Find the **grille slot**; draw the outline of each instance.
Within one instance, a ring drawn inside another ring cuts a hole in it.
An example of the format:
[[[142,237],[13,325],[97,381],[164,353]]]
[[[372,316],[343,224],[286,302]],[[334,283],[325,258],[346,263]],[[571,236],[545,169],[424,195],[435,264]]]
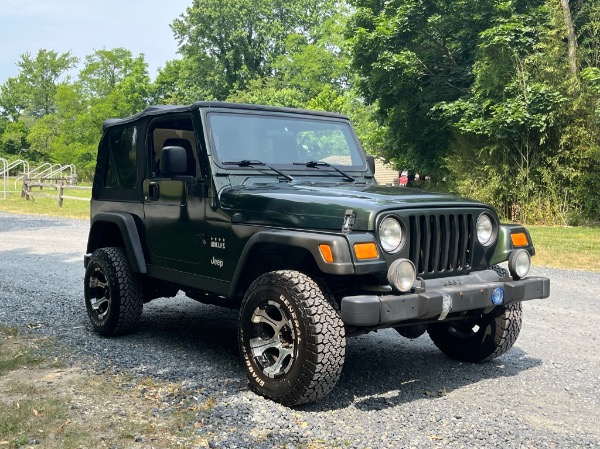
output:
[[[410,258],[414,263],[419,275],[444,272],[445,273],[460,272],[471,267],[473,248],[473,214],[449,213],[447,214],[427,214],[413,215],[409,216],[410,238]]]

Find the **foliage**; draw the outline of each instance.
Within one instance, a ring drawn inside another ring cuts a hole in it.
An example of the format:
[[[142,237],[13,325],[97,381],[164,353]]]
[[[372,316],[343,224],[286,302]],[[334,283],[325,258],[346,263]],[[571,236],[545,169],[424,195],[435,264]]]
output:
[[[13,122],[18,120],[27,106],[26,92],[26,88],[23,82],[17,78],[9,78],[0,88],[0,113],[3,119]]]
[[[277,57],[285,53],[287,38],[294,33],[313,39],[320,37],[312,31],[318,29],[317,25],[333,15],[336,9],[336,1],[310,0],[195,0],[185,13],[173,22],[172,29],[180,45],[180,52],[188,62],[195,64],[195,75],[205,81],[200,93],[207,99],[224,99],[235,90],[243,89],[254,78],[266,77],[272,73],[272,66]]]
[[[377,104],[382,119],[389,127],[389,133],[386,143],[385,153],[399,160],[403,166],[433,174],[440,171],[441,159],[449,145],[451,134],[450,130],[429,113],[439,101],[453,101],[466,94],[473,79],[471,68],[475,59],[478,33],[487,28],[493,11],[492,1],[437,1],[405,0],[390,2],[376,2],[369,0],[351,0],[356,11],[349,25],[347,34],[352,43],[353,57],[352,65],[360,76],[360,86],[368,102]]]
[[[536,16],[549,13],[543,5],[525,15],[512,10],[509,17],[500,17],[494,20],[488,29],[480,33],[478,57],[474,68],[475,78],[470,94],[452,102],[441,102],[436,108],[461,134],[474,136],[471,140],[461,140],[468,143],[467,152],[475,150],[476,160],[461,149],[450,154],[446,162],[457,181],[460,190],[471,189],[475,186],[481,187],[481,193],[471,192],[480,197],[484,195],[509,218],[522,221],[544,221],[567,212],[568,204],[564,204],[559,191],[570,188],[568,176],[555,171],[562,157],[559,150],[558,128],[562,118],[562,112],[568,100],[564,93],[566,86],[552,82],[556,71],[567,77],[567,67],[548,66],[544,57],[553,50],[552,42],[544,42],[544,29],[535,25]],[[482,164],[485,171],[477,176],[469,175],[459,178],[466,168]]]
[[[0,116],[4,122],[3,131],[0,137],[0,154],[26,157],[34,161],[39,159],[48,148],[48,142],[52,133],[52,120],[45,118],[56,112],[55,95],[60,86],[68,82],[66,72],[74,67],[77,62],[77,58],[71,56],[69,52],[61,54],[41,48],[34,59],[29,53],[21,54],[21,60],[17,64],[20,70],[18,76],[7,80],[0,88]],[[32,128],[34,132],[30,141],[28,137]],[[42,122],[36,127],[38,121]]]
[[[600,2],[535,0],[395,0],[386,2],[370,0],[192,0],[185,13],[171,24],[179,46],[179,58],[168,61],[151,83],[143,54],[136,57],[126,48],[102,49],[84,57],[75,73],[78,62],[71,54],[42,49],[34,56],[25,53],[18,62],[19,74],[0,85],[0,157],[77,164],[79,176],[90,179],[103,119],[132,115],[152,103],[186,104],[201,100],[223,100],[340,112],[350,117],[367,152],[386,158],[399,168],[432,176],[430,184],[494,204],[505,219],[533,222],[577,224],[600,221],[600,91]],[[569,51],[567,35],[574,28],[577,54]]]
[[[24,122],[20,120],[15,121],[9,121],[4,123],[2,134],[0,137],[0,146],[2,150],[0,154],[4,154],[8,156],[14,156],[18,159],[22,153],[26,151],[26,146],[28,129]]]
[[[9,79],[0,89],[0,106],[3,118],[0,139],[0,153],[10,157],[25,157],[34,162],[48,161],[65,165],[76,164],[81,177],[89,179],[93,171],[96,150],[101,133],[101,122],[110,117],[122,117],[134,114],[145,108],[148,104],[152,89],[143,55],[134,58],[130,51],[122,48],[98,50],[87,56],[75,82],[63,75],[77,62],[69,53],[59,55],[52,51],[40,50],[34,60],[28,53],[21,56],[19,76]]]
[[[592,94],[595,98],[595,104],[594,111],[597,117],[598,121],[600,121],[600,67],[588,67],[583,70],[581,74],[583,79],[586,83]]]
[[[21,54],[21,59],[17,64],[20,71],[15,83],[18,94],[21,98],[21,105],[25,107],[19,113],[38,118],[55,112],[54,96],[59,85],[63,83],[65,73],[78,62],[77,58],[71,56],[69,52],[60,55],[53,51],[41,49],[33,59],[29,53]]]
[[[579,75],[571,73],[567,59],[565,15],[556,1],[437,1],[401,0],[383,3],[364,0],[353,0],[357,8],[349,28],[354,50],[353,65],[361,75],[361,87],[367,99],[374,104],[389,127],[386,152],[395,155],[408,167],[443,176],[448,172],[452,191],[493,203],[505,218],[531,222],[564,223],[598,220],[598,202],[594,193],[600,185],[597,126],[590,121],[591,102],[598,108],[598,46],[600,7],[586,4],[577,13],[580,47],[578,67],[582,67],[583,89]]]

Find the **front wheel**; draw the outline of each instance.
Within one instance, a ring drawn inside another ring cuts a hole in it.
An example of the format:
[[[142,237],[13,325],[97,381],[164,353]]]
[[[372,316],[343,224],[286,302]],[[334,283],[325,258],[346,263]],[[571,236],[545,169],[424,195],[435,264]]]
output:
[[[449,357],[457,360],[469,362],[480,362],[493,359],[503,354],[513,346],[520,332],[522,321],[522,310],[521,303],[517,303],[506,306],[495,307],[489,314],[482,313],[478,316],[464,321],[443,322],[428,326],[428,333],[434,344],[445,354]]]
[[[288,406],[316,401],[330,392],[338,380],[342,370],[345,354],[345,333],[344,326],[336,310],[333,298],[326,288],[321,286],[308,276],[296,271],[277,271],[264,274],[255,280],[249,288],[242,303],[239,321],[239,344],[251,389],[268,398]]]
[[[98,249],[92,254],[85,273],[84,284],[85,303],[88,315],[95,331],[103,336],[111,336],[129,333],[135,329],[142,313],[144,299],[143,286],[138,276],[131,270],[126,253],[122,248],[113,247]]]

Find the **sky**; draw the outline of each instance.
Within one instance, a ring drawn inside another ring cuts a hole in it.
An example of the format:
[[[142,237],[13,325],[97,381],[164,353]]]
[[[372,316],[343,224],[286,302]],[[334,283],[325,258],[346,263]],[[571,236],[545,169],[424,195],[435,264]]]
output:
[[[54,50],[60,54],[69,51],[81,60],[95,50],[123,47],[131,51],[135,57],[143,52],[149,67],[149,73],[153,80],[158,70],[166,61],[177,58],[177,44],[169,25],[192,4],[192,0],[0,0],[0,84],[19,73],[16,64],[20,59],[20,55],[28,52],[34,57],[39,49]]]

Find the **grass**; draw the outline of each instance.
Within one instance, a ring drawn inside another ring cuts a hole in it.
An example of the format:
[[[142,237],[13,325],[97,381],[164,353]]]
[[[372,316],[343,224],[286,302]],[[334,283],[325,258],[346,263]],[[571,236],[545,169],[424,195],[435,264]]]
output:
[[[578,227],[565,227],[527,226],[532,238],[536,249],[536,255],[533,259],[534,265],[546,266],[550,267],[600,272],[600,228]]]
[[[32,188],[33,193],[42,193],[54,196],[57,198],[37,197],[27,200],[21,197],[21,186],[19,185],[15,188],[14,180],[9,180],[7,198],[3,199],[2,190],[0,190],[0,211],[21,214],[43,215],[66,218],[89,219],[89,202],[69,199],[64,199],[62,208],[58,206],[58,190],[51,188],[46,188],[40,192],[39,188]],[[65,195],[89,199],[92,191],[74,190],[66,188],[64,192]],[[0,185],[0,189],[4,188]]]
[[[16,338],[18,333],[16,329],[0,324],[0,376],[17,368],[25,366],[34,366],[40,363],[40,358],[32,352],[30,348],[20,344],[16,349],[11,343]]]
[[[9,337],[17,335],[18,331],[16,328],[7,326],[1,323],[0,324],[0,335],[3,335]]]
[[[171,449],[183,447],[207,446],[207,438],[211,435],[209,431],[198,433],[198,413],[209,413],[217,401],[209,399],[203,402],[197,400],[194,391],[184,391],[181,385],[154,381],[150,379],[137,379],[130,374],[98,375],[80,369],[57,364],[56,359],[47,360],[41,355],[47,342],[18,334],[17,330],[0,324],[0,448],[14,449],[24,447],[58,447],[66,449],[120,447],[130,447],[134,445],[142,447]]]

